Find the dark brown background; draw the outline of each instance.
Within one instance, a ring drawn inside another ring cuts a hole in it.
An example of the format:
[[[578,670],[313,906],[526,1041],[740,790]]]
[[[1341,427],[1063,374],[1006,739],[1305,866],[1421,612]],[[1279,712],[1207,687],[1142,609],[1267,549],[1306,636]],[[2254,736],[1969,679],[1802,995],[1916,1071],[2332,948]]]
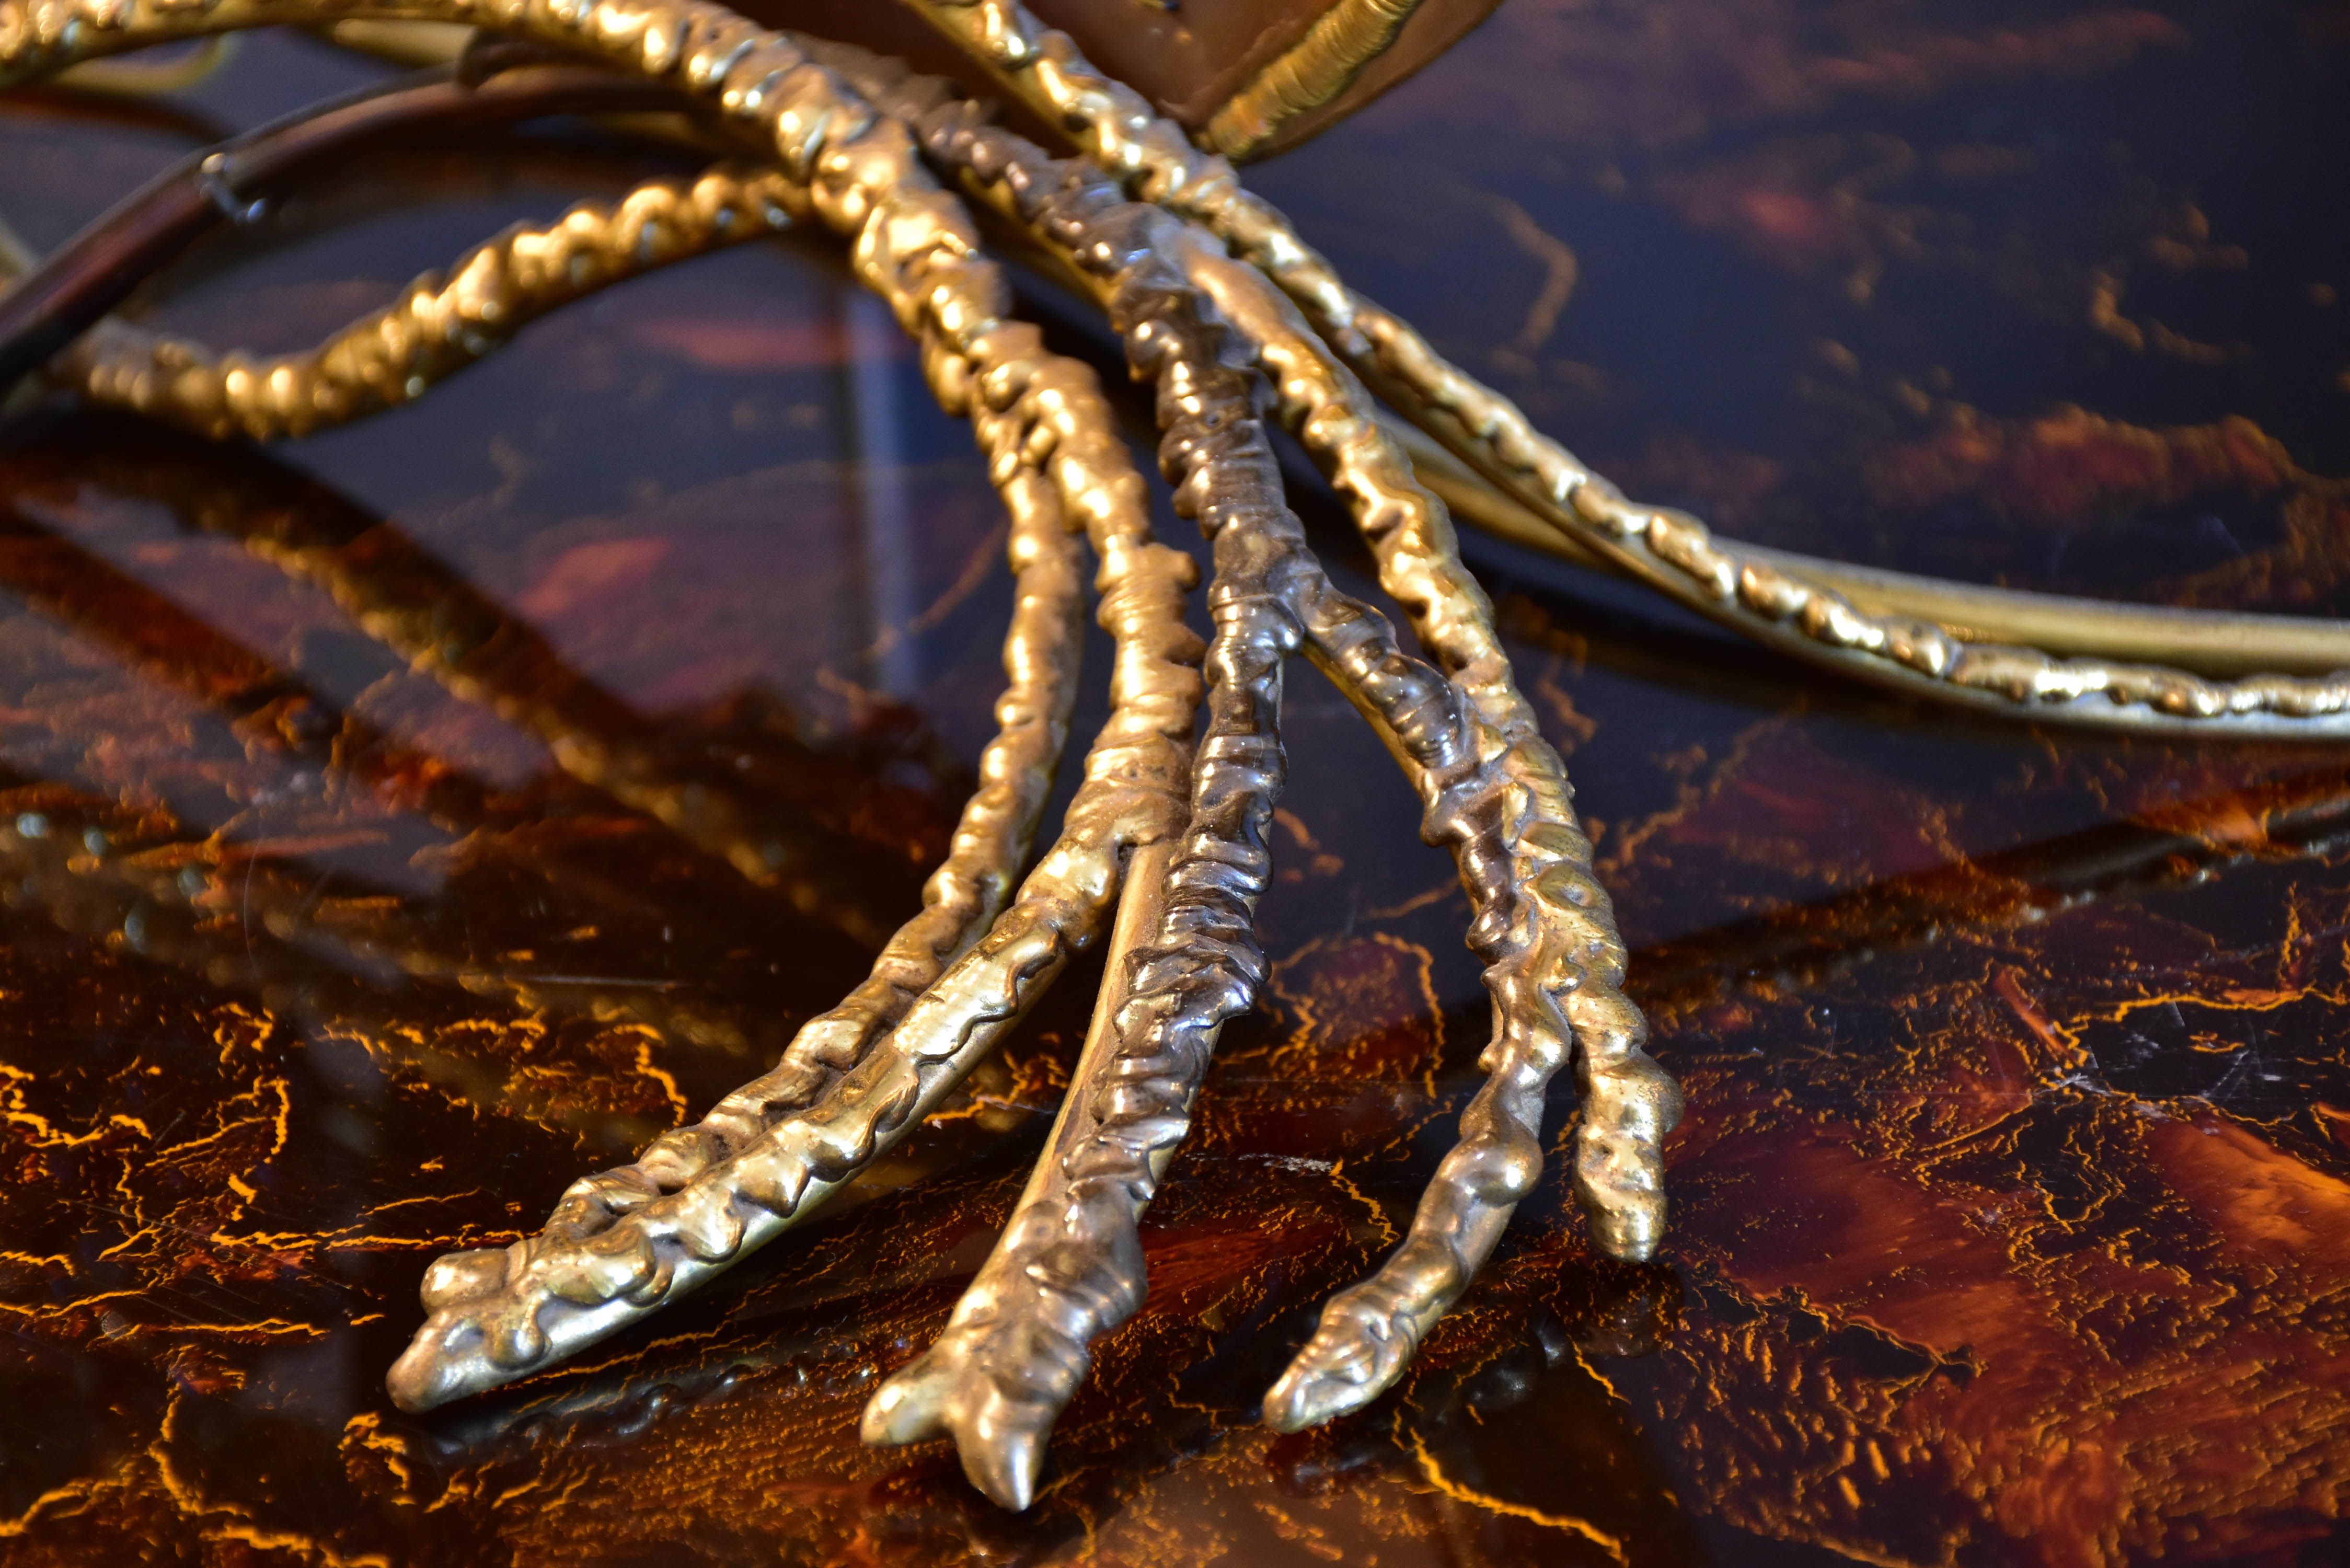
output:
[[[1002,521],[967,436],[925,403],[911,358],[817,238],[706,258],[561,314],[408,410],[278,450],[216,449],[57,408],[0,423],[0,1556],[28,1563],[1647,1564],[2335,1563],[2350,1463],[2350,758],[2340,748],[2157,744],[1991,723],[1887,701],[1731,644],[1629,590],[1472,539],[1527,684],[1574,771],[1687,1120],[1671,1145],[1673,1231],[1653,1268],[1595,1261],[1555,1179],[1395,1396],[1324,1432],[1273,1438],[1253,1410],[1323,1298],[1380,1252],[1447,1143],[1486,1028],[1459,893],[1375,742],[1308,670],[1294,680],[1265,1007],[1232,1030],[1148,1235],[1153,1293],[1062,1426],[1038,1506],[1008,1517],[967,1489],[943,1447],[872,1453],[854,1435],[867,1393],[935,1330],[1020,1186],[1081,1033],[1093,976],[1074,972],[955,1108],[832,1216],[576,1366],[423,1419],[398,1417],[380,1390],[432,1256],[534,1228],[564,1185],[709,1103],[862,972],[855,944],[556,772],[539,742],[444,693],[244,541],[299,525],[421,594],[485,595],[548,639],[545,678],[593,680],[684,771],[828,838],[891,920],[942,846],[998,687]],[[1457,51],[1354,120],[1253,176],[1349,273],[1635,492],[1767,543],[1985,580],[2207,606],[2350,612],[2349,12],[2325,4],[2009,5],[1989,0],[1512,0]],[[508,221],[619,189],[661,157],[564,130],[388,156],[172,274],[151,317],[263,349],[307,343]],[[307,40],[268,38],[164,113],[56,97],[0,101],[0,214],[41,249],[188,147],[368,74]],[[1345,582],[1365,583],[1341,520],[1303,479],[1299,504]]]

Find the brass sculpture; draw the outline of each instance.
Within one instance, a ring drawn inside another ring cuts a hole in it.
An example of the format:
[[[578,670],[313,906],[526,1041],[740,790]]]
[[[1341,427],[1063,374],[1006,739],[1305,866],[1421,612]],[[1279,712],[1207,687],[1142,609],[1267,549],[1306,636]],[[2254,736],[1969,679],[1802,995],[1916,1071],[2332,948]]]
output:
[[[498,1251],[452,1254],[427,1273],[428,1321],[391,1376],[395,1399],[419,1409],[540,1369],[701,1283],[791,1225],[920,1121],[1076,951],[1109,935],[1111,976],[1045,1161],[937,1346],[884,1385],[866,1414],[871,1441],[952,1433],[973,1481],[1010,1507],[1028,1502],[1051,1424],[1084,1374],[1090,1342],[1135,1310],[1145,1288],[1134,1227],[1174,1151],[1219,1027],[1250,1004],[1263,969],[1250,920],[1269,868],[1264,829],[1281,784],[1278,714],[1285,656],[1305,651],[1370,719],[1421,795],[1426,837],[1454,851],[1495,1005],[1489,1075],[1402,1245],[1372,1279],[1339,1295],[1265,1404],[1269,1422],[1295,1428],[1357,1407],[1388,1387],[1487,1255],[1540,1167],[1534,1130],[1550,1075],[1573,1060],[1584,1098],[1574,1181],[1603,1251],[1645,1259],[1664,1229],[1661,1147],[1679,1094],[1641,1048],[1646,1025],[1619,990],[1625,958],[1559,763],[1514,688],[1483,597],[1457,558],[1447,512],[1370,401],[1377,389],[1459,462],[1440,481],[1521,527],[1544,528],[1758,639],[1898,689],[2038,718],[2230,733],[2338,733],[2350,727],[2350,680],[2232,664],[2223,676],[1988,641],[1899,608],[1917,587],[1878,583],[1876,606],[1793,561],[1731,545],[1686,515],[1631,504],[1395,318],[1347,288],[1272,207],[1009,0],[920,0],[920,8],[1086,155],[1056,161],[941,85],[852,49],[768,32],[700,0],[602,0],[487,7],[453,0],[346,6],[310,0],[8,0],[0,5],[0,78],[11,82],[147,43],[275,22],[413,17],[477,26],[591,56],[696,101],[771,166],[655,192],[497,241],[318,352],[260,365],[104,327],[51,369],[84,393],[209,431],[300,430],[413,397],[525,318],[638,265],[790,223],[821,223],[851,242],[857,271],[917,337],[940,400],[969,415],[1011,515],[1022,597],[1005,657],[1014,683],[955,850],[865,984],[795,1039],[778,1066],[624,1168],[575,1183],[541,1234]],[[1162,465],[1216,550],[1215,639],[1201,651],[1179,618],[1189,560],[1149,542],[1143,494],[1089,371],[1044,351],[951,185],[982,203],[1051,267],[1097,296],[1159,400]],[[1100,557],[1101,619],[1119,643],[1114,702],[1060,839],[1013,893],[1067,722],[1078,530]],[[1428,660],[1406,653],[1383,616],[1330,586],[1284,505],[1263,420],[1285,423],[1347,503]],[[536,720],[569,768],[667,819],[707,823],[574,714]],[[712,844],[753,877],[782,876],[792,857],[726,833]],[[397,645],[398,620],[355,598],[346,607]]]

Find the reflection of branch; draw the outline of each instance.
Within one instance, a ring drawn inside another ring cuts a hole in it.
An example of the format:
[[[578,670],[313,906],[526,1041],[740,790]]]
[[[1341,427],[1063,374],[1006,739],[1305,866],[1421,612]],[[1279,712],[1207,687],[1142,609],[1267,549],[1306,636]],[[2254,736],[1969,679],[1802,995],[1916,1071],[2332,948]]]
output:
[[[201,39],[186,51],[157,61],[131,58],[93,59],[59,73],[57,84],[69,89],[106,97],[141,99],[187,91],[205,82],[235,57],[244,43],[243,35],[225,35]]]
[[[2192,881],[2222,866],[2254,857],[2300,857],[2327,853],[2350,841],[2350,772],[2337,767],[2184,803],[2157,819],[2114,823],[1923,873],[1886,879],[1835,897],[1659,944],[1634,954],[1631,988],[1641,1006],[1661,1022],[1702,1007],[1736,983],[1801,984],[1890,950],[1926,945],[1954,930],[1996,928],[2054,913],[2111,894]]]
[[[37,259],[34,252],[4,217],[0,217],[0,277],[17,275],[29,269]]]
[[[1513,242],[1544,265],[1546,278],[1520,330],[1506,351],[1527,357],[1548,342],[1579,278],[1579,262],[1573,248],[1541,227],[1519,202],[1496,197],[1493,207]]]
[[[176,101],[77,90],[73,86],[55,80],[13,88],[6,94],[5,106],[10,119],[90,122],[120,130],[159,132],[202,145],[225,140],[232,133],[226,127]],[[38,257],[27,256],[27,266]]]
[[[116,567],[25,518],[7,497],[0,497],[0,585],[69,628],[118,650],[140,674],[224,712],[243,740],[288,758],[317,774],[339,767],[385,794],[415,796],[428,814],[460,833],[482,825],[486,786],[428,754],[408,751],[369,722],[335,706],[303,681]]]
[[[477,856],[506,849],[517,822],[496,811],[490,789],[431,755],[403,748],[361,719],[336,711],[318,693],[156,593],[72,545],[13,517],[0,504],[0,582],[64,624],[122,652],[140,674],[225,712],[244,742],[280,754],[316,776],[343,771],[372,785],[391,809],[418,804],[448,828],[472,836],[467,848]],[[751,1044],[734,1011],[674,1003],[655,990],[525,977],[478,964],[436,942],[408,912],[384,916],[364,939],[331,932],[315,918],[315,892],[272,903],[264,886],[264,924],[300,928],[300,946],[324,949],[336,969],[449,980],[472,992],[508,992],[523,1005],[642,1023],[670,1037],[740,1051]],[[677,918],[649,901],[641,887],[623,886],[595,868],[566,863],[559,852],[536,846],[525,857],[529,869],[553,887],[588,898],[619,918],[659,922]],[[181,874],[195,882],[181,890],[195,898],[206,876],[236,880],[241,915],[252,918],[258,851],[190,839]]]
[[[889,912],[915,902],[912,877],[844,864],[831,836],[753,806],[733,782],[706,768],[684,768],[645,720],[567,667],[546,642],[386,525],[327,495],[327,525],[299,511],[257,523],[247,509],[178,506],[185,521],[239,537],[253,553],[319,586],[368,632],[463,698],[480,702],[546,743],[563,770],[645,814],[871,949],[887,940]],[[453,77],[437,72],[256,130],[166,171],[0,296],[0,388],[89,327],[229,208],[240,207],[395,130],[449,130],[569,110],[673,107],[673,96],[651,84],[584,67],[522,62],[477,49]],[[511,286],[533,277],[550,286],[540,309],[632,269],[781,225],[775,177],[737,180],[715,171],[685,191],[640,189],[620,213],[543,232],[517,230],[482,250],[445,289],[411,288],[400,306],[344,336],[322,358],[352,373],[339,405],[296,410],[296,428],[403,399],[413,385],[475,355],[515,321],[467,324],[486,266]],[[196,363],[179,344],[155,363],[180,367],[165,382],[205,381],[224,408],[239,406],[232,392],[272,367]],[[96,348],[109,387],[155,357],[122,351],[129,329],[119,327]],[[279,375],[261,374],[257,407],[271,407]]]
[[[837,835],[747,798],[723,774],[684,764],[661,730],[573,668],[538,633],[513,618],[452,569],[395,529],[314,482],[295,476],[258,458],[138,423],[134,439],[109,421],[78,421],[30,441],[0,444],[0,483],[18,491],[71,475],[171,506],[185,525],[238,539],[256,556],[320,587],[369,635],[464,700],[479,702],[546,742],[563,771],[671,827],[678,836],[868,946],[881,945],[889,912],[914,903],[910,877],[879,873],[873,857],[844,855]]]
[[[527,1118],[611,1129],[608,1111],[558,1111],[572,1096],[559,1081],[549,1089],[544,1074],[504,1075],[476,1056],[433,1048],[394,1002],[387,989],[413,979],[452,985],[469,994],[504,996],[523,1012],[541,1009],[610,1022],[632,1018],[674,1038],[707,1043],[742,1038],[739,1023],[668,998],[666,981],[626,988],[569,980],[543,981],[476,962],[435,939],[417,912],[380,899],[327,900],[319,887],[290,884],[256,854],[192,836],[163,811],[127,809],[57,784],[35,784],[0,772],[0,867],[10,909],[36,910],[69,933],[133,952],[215,985],[252,992],[273,1012],[359,1030],[370,1044],[480,1106],[505,1106]]]

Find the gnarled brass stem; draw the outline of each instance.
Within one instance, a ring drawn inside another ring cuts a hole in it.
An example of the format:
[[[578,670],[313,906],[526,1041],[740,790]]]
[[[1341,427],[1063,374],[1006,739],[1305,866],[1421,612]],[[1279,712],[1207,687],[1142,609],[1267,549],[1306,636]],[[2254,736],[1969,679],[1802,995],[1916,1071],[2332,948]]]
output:
[[[1419,488],[1350,378],[1322,353],[1291,307],[1211,241],[1166,216],[1105,208],[1086,165],[1059,163],[881,63],[836,46],[826,56],[922,132],[925,149],[1073,268],[1092,273],[1116,321],[1148,322],[1159,364],[1170,474],[1201,443],[1178,443],[1228,351],[1263,361],[1280,379],[1283,407],[1354,507],[1378,557],[1384,580],[1450,678],[1400,653],[1382,617],[1331,589],[1285,512],[1243,507],[1217,524],[1256,539],[1247,579],[1288,618],[1256,629],[1260,641],[1296,639],[1389,739],[1427,805],[1425,837],[1453,849],[1478,915],[1471,942],[1487,961],[1495,1005],[1494,1083],[1463,1118],[1463,1145],[1432,1184],[1411,1238],[1374,1283],[1342,1298],[1315,1347],[1317,1380],[1286,1379],[1267,1407],[1278,1424],[1304,1425],[1367,1401],[1397,1376],[1426,1328],[1463,1289],[1541,1166],[1536,1127],[1546,1081],[1578,1041],[1587,1104],[1577,1182],[1604,1249],[1645,1258],[1662,1229],[1659,1139],[1678,1115],[1678,1092],[1639,1048],[1645,1028],[1619,990],[1624,959],[1558,764],[1513,685],[1484,597],[1460,566],[1441,506]],[[1014,1216],[997,1272],[933,1353],[878,1397],[870,1429],[900,1434],[951,1425],[973,1480],[1012,1505],[1024,1506],[1045,1431],[1087,1363],[1087,1344],[1139,1305],[1143,1287],[1132,1231],[1180,1128],[1226,1001],[1209,989],[1179,1004],[1077,1091],[1110,1096],[1128,1059],[1184,1063],[1158,1069],[1146,1162],[1108,1117],[1063,1159],[1065,1183]],[[1225,462],[1242,462],[1256,424],[1236,384],[1208,423]],[[1159,964],[1170,981],[1216,974],[1213,949],[1180,957],[1170,930]],[[1189,391],[1170,417],[1166,379],[1179,374]],[[1244,962],[1228,979],[1236,993],[1253,986]],[[1153,235],[1149,256],[1136,256],[1135,227]],[[1224,855],[1228,881],[1244,864],[1234,848]],[[1253,905],[1245,877],[1224,892]]]

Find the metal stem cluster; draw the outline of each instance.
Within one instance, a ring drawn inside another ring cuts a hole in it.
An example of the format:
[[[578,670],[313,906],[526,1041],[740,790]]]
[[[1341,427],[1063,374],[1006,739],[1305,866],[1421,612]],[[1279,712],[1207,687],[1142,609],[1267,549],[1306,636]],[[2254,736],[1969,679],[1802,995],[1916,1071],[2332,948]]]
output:
[[[1583,1097],[1573,1180],[1600,1251],[1644,1260],[1663,1234],[1662,1144],[1680,1105],[1621,988],[1626,957],[1561,765],[1513,683],[1486,597],[1461,563],[1448,514],[1377,413],[1376,388],[1525,514],[1762,640],[1939,697],[2088,721],[2301,731],[2350,725],[2350,680],[2262,675],[2221,681],[2174,670],[1969,643],[1939,625],[1857,608],[1834,587],[1716,539],[1691,518],[1632,504],[1393,317],[1349,291],[1276,212],[1010,0],[914,0],[1086,154],[1055,161],[940,84],[851,48],[772,33],[702,0],[0,0],[0,84],[151,43],[273,23],[400,17],[463,23],[588,57],[671,95],[752,150],[749,160],[506,233],[310,353],[260,362],[105,323],[52,362],[50,375],[80,393],[212,434],[291,435],[410,400],[546,311],[637,271],[795,224],[829,228],[910,335],[941,404],[967,415],[1009,513],[1016,594],[998,723],[950,854],[861,986],[799,1033],[775,1068],[624,1167],[575,1182],[541,1232],[507,1248],[444,1256],[426,1274],[427,1321],[390,1376],[395,1401],[419,1410],[538,1371],[696,1287],[790,1227],[920,1125],[1077,953],[1116,928],[1095,1025],[1037,1175],[935,1346],[885,1384],[866,1412],[868,1441],[952,1435],[974,1482],[1009,1507],[1029,1502],[1052,1425],[1088,1368],[1091,1343],[1135,1312],[1147,1288],[1138,1224],[1181,1139],[1222,1024],[1253,1006],[1265,968],[1253,918],[1271,868],[1266,830],[1284,780],[1279,713],[1287,656],[1303,651],[1376,726],[1422,799],[1424,837],[1455,856],[1494,1009],[1487,1074],[1401,1244],[1370,1279],[1340,1293],[1265,1402],[1268,1421],[1293,1429],[1359,1407],[1389,1386],[1486,1258],[1542,1167],[1538,1129],[1550,1079],[1571,1063]],[[1046,351],[945,180],[990,209],[1060,272],[1093,290],[1157,401],[1162,470],[1214,551],[1206,648],[1182,624],[1191,559],[1151,540],[1145,490],[1090,370]],[[569,768],[815,907],[824,888],[791,855],[646,770],[588,713],[543,707],[522,714]],[[1381,612],[1334,588],[1285,504],[1267,421],[1284,424],[1346,502],[1425,659],[1408,652]],[[1081,534],[1097,559],[1098,618],[1116,644],[1112,708],[1057,839],[1015,888],[1062,753],[1076,677]],[[395,646],[409,640],[393,606],[346,605]],[[494,706],[508,695],[456,660],[443,678]]]

